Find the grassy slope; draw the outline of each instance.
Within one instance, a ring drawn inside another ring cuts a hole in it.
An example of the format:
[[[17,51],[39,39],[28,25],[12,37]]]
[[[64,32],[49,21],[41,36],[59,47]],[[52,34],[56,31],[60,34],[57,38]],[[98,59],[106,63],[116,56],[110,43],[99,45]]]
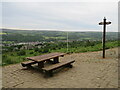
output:
[[[40,55],[43,53],[38,52],[34,52],[34,50],[25,50],[26,54],[27,55],[19,56],[17,55],[17,51],[12,52],[8,52],[4,54],[3,55],[3,59],[4,57],[3,61],[3,65],[7,65],[12,64],[19,63],[26,60],[25,57],[36,56],[36,55]],[[87,52],[98,51],[102,50],[102,44],[98,44],[94,46],[90,46],[84,47],[85,46],[74,48],[69,48],[68,53],[74,53]],[[118,41],[113,41],[115,42],[107,42],[106,45],[106,49],[117,47],[118,47]],[[66,48],[62,48],[58,50],[52,50],[49,52],[63,52],[67,53],[67,49]]]

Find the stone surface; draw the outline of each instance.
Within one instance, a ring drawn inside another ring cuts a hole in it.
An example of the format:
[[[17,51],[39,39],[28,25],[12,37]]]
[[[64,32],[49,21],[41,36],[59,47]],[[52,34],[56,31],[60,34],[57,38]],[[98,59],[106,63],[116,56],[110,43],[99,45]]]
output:
[[[10,65],[3,67],[2,79],[3,87],[8,88],[117,88],[118,86],[118,48],[116,48],[112,49],[106,50],[106,58],[104,59],[102,59],[101,54],[102,56],[102,51],[95,52],[79,53],[74,53],[60,58],[60,62],[63,58],[69,59],[68,60],[72,58],[75,59],[75,63],[73,64],[73,68],[66,68],[58,70],[54,73],[54,76],[49,78],[45,78],[43,73],[36,69],[29,69],[23,68],[20,64]]]

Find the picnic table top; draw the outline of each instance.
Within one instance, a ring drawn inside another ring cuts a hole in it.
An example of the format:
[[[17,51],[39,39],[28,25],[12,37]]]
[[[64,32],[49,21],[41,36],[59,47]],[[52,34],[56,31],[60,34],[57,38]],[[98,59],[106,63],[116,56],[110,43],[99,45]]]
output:
[[[25,58],[31,60],[38,62],[43,61],[50,59],[54,59],[53,58],[65,55],[67,53],[54,52],[56,53],[50,53],[42,55],[30,57]]]

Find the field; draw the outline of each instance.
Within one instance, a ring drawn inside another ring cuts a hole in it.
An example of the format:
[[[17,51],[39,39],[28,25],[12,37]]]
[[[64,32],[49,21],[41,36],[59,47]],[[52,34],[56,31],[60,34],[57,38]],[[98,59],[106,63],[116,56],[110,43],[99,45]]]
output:
[[[0,33],[0,35],[5,34],[7,33]]]
[[[58,41],[65,41],[67,38],[67,34],[68,32],[68,37],[69,41],[84,40],[101,40],[102,38],[102,32],[72,32],[56,31],[37,31],[33,30],[29,31],[25,30],[17,30],[3,29],[2,33],[6,33],[7,34],[2,34],[2,39],[3,41],[7,41],[22,42],[31,42],[35,41],[33,42],[38,41],[43,42]],[[118,38],[118,32],[107,32],[106,35],[106,40],[117,40]]]

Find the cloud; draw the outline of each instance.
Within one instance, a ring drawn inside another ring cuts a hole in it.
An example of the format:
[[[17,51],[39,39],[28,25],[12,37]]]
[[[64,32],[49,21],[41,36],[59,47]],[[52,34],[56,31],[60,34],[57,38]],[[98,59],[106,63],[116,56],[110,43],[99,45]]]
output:
[[[12,2],[13,3],[6,2],[8,3],[3,3],[3,26],[6,27],[24,28],[39,29],[51,29],[76,30],[101,30],[102,27],[101,27],[97,24],[102,21],[103,17],[106,16],[108,20],[112,21],[112,25],[107,28],[111,31],[117,31],[117,21],[118,19],[117,4],[115,1],[114,3],[108,2],[71,2],[73,3],[67,2],[27,2],[18,2],[20,3]]]
[[[2,0],[2,2],[118,2],[120,0]]]

